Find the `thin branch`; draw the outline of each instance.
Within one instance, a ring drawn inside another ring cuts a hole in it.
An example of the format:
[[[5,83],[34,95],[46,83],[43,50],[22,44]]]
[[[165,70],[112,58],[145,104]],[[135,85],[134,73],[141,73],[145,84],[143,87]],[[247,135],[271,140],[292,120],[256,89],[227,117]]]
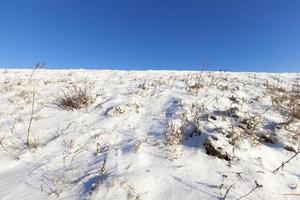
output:
[[[225,195],[223,196],[223,200],[226,200],[226,198],[229,192],[234,185],[235,184],[231,185],[230,185],[228,189],[226,191]]]
[[[28,148],[30,145],[30,135],[31,127],[33,119],[34,113],[35,99],[36,97],[35,82],[33,83],[32,92],[32,97],[31,108],[31,112],[28,126],[27,131],[26,144]],[[42,63],[37,63],[39,64],[36,64],[30,76],[29,81],[31,80],[33,76],[35,71],[38,69],[40,69],[44,67],[45,65],[45,63],[41,64]]]
[[[251,191],[250,191],[246,194],[238,198],[237,200],[239,200],[249,195],[257,189],[263,187],[263,186],[256,181],[255,182],[255,187],[252,188]]]
[[[299,149],[293,156],[286,161],[281,163],[281,165],[272,172],[275,174],[281,169],[283,169],[284,166],[294,158],[298,155],[300,154],[300,153]]]
[[[35,90],[35,84],[33,87],[33,93],[31,107],[31,113],[28,127],[27,132],[26,145],[29,146],[30,142],[29,140],[30,136],[31,127],[33,119],[34,112],[35,98],[36,93]]]

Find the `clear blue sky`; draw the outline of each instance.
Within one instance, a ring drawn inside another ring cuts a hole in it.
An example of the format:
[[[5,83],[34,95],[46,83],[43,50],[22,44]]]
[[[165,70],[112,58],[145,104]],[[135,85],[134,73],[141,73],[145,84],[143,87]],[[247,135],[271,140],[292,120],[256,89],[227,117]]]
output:
[[[199,69],[212,70],[224,69],[232,71],[300,71],[300,0],[294,0],[134,0],[0,0],[0,66],[5,67],[12,66],[23,67],[29,67],[38,62],[46,62],[48,67],[73,67],[128,69],[180,69],[195,70]]]

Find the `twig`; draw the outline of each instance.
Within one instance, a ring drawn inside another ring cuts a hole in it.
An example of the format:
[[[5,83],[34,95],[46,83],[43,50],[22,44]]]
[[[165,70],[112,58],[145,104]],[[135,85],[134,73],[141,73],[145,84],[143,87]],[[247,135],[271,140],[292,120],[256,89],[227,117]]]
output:
[[[231,185],[230,185],[228,189],[226,191],[225,195],[223,196],[223,200],[225,200],[230,190],[234,185],[235,184]]]
[[[9,152],[7,148],[6,148],[3,142],[3,141],[5,137],[4,135],[0,137],[0,145],[8,154]]]
[[[263,187],[263,186],[256,181],[255,182],[255,187],[250,190],[252,191],[250,191],[246,194],[238,198],[237,200],[239,200],[249,195],[257,189]]]
[[[33,88],[32,104],[31,105],[31,113],[28,127],[27,131],[27,135],[26,144],[28,147],[30,143],[29,139],[30,137],[30,133],[33,117],[34,113],[35,97],[36,94],[35,89],[35,84],[33,87]]]
[[[284,166],[299,154],[300,154],[300,153],[299,149],[293,156],[286,161],[281,163],[281,165],[272,172],[275,174],[281,169],[283,169]]]
[[[32,93],[33,93],[32,95],[31,110],[30,118],[28,126],[27,133],[26,144],[28,148],[30,145],[30,135],[31,127],[33,119],[34,112],[35,98],[36,94],[35,87],[35,83],[33,83]],[[36,70],[44,67],[45,65],[45,63],[41,64],[42,63],[39,63],[35,65],[35,67],[32,72],[30,76],[29,81],[32,79],[33,75]]]

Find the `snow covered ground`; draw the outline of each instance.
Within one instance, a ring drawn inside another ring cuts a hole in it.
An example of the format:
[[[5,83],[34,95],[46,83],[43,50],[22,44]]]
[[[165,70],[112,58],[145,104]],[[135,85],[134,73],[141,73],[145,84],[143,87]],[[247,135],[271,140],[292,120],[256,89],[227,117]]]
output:
[[[228,199],[300,199],[300,157],[299,152],[300,130],[300,74],[294,73],[277,74],[257,73],[202,72],[170,71],[50,70],[40,69],[36,70],[0,69],[0,199],[71,199],[129,199],[133,200]],[[81,102],[83,107],[74,109],[62,106],[65,95],[69,97],[78,91],[84,91],[87,89],[88,102]]]

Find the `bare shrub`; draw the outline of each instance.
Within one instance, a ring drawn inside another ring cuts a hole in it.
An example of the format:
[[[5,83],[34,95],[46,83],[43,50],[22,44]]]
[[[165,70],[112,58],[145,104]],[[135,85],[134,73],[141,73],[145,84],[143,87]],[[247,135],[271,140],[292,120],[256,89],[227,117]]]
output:
[[[77,110],[88,106],[93,103],[95,99],[90,95],[89,89],[86,85],[83,87],[76,86],[75,84],[71,84],[73,85],[70,87],[68,87],[57,97],[55,102],[53,103],[56,105],[61,108],[65,110]]]

